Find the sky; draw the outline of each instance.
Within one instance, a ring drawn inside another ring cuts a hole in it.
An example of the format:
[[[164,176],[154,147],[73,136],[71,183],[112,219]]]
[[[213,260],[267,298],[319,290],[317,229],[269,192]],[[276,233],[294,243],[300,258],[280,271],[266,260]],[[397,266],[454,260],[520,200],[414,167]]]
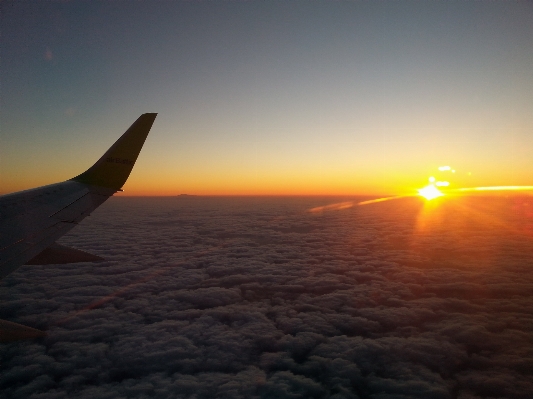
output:
[[[332,197],[113,197],[59,242],[104,257],[105,262],[21,267],[0,281],[0,318],[47,331],[45,338],[0,344],[0,394],[5,399],[129,398],[322,399],[435,399],[530,398],[533,387],[533,273],[533,197],[443,197],[429,203],[415,197],[363,206],[349,206],[343,197],[341,207]]]
[[[29,2],[3,1],[1,6],[0,194],[70,179],[92,165],[141,113],[153,111],[159,114],[122,195],[175,195],[184,193],[202,195],[393,195],[414,193],[442,165],[450,165],[457,171],[452,182],[456,187],[532,185],[533,155],[533,5],[529,2],[442,2],[180,1],[49,1]]]

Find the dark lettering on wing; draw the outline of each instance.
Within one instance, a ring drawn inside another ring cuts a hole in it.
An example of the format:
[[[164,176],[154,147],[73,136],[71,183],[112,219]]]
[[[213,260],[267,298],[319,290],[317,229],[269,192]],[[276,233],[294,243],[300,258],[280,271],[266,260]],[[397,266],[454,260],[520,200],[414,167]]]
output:
[[[107,159],[106,157],[106,162],[122,164],[131,165],[133,165],[133,161],[132,161],[128,159],[116,158],[112,157],[108,157]]]

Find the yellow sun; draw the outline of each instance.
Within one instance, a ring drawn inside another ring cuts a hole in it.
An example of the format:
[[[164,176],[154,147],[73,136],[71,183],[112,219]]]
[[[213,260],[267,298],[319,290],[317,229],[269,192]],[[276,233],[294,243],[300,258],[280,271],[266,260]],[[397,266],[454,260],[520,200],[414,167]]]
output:
[[[434,184],[430,184],[420,189],[418,189],[418,193],[422,196],[428,200],[432,200],[433,199],[444,195]]]

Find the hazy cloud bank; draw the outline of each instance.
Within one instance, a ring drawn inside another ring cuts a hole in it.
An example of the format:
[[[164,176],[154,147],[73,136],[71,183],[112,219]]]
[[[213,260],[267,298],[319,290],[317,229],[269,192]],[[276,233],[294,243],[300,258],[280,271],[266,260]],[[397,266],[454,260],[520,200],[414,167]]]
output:
[[[0,346],[0,389],[7,398],[117,398],[213,398],[482,398],[527,398],[533,390],[533,276],[533,221],[527,212],[533,205],[528,198],[447,200],[431,210],[417,200],[405,199],[360,207],[330,207],[347,199],[190,198],[154,199],[115,198],[111,200],[61,242],[106,257],[105,263],[23,267],[2,281],[0,288],[0,318],[50,330],[47,338]],[[306,212],[316,207],[326,207],[324,212]]]

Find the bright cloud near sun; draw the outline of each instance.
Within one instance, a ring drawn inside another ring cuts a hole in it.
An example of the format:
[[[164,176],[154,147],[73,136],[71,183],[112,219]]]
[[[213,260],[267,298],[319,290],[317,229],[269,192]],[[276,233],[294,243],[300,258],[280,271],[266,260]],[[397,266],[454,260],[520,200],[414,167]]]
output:
[[[417,190],[419,195],[420,195],[428,200],[433,200],[431,199],[437,198],[445,194],[436,187],[449,187],[450,182],[445,180],[437,180],[434,176],[430,176],[428,180],[429,180],[429,184],[422,188]],[[448,172],[455,173],[455,171],[449,166],[441,166],[437,168],[441,172]]]

